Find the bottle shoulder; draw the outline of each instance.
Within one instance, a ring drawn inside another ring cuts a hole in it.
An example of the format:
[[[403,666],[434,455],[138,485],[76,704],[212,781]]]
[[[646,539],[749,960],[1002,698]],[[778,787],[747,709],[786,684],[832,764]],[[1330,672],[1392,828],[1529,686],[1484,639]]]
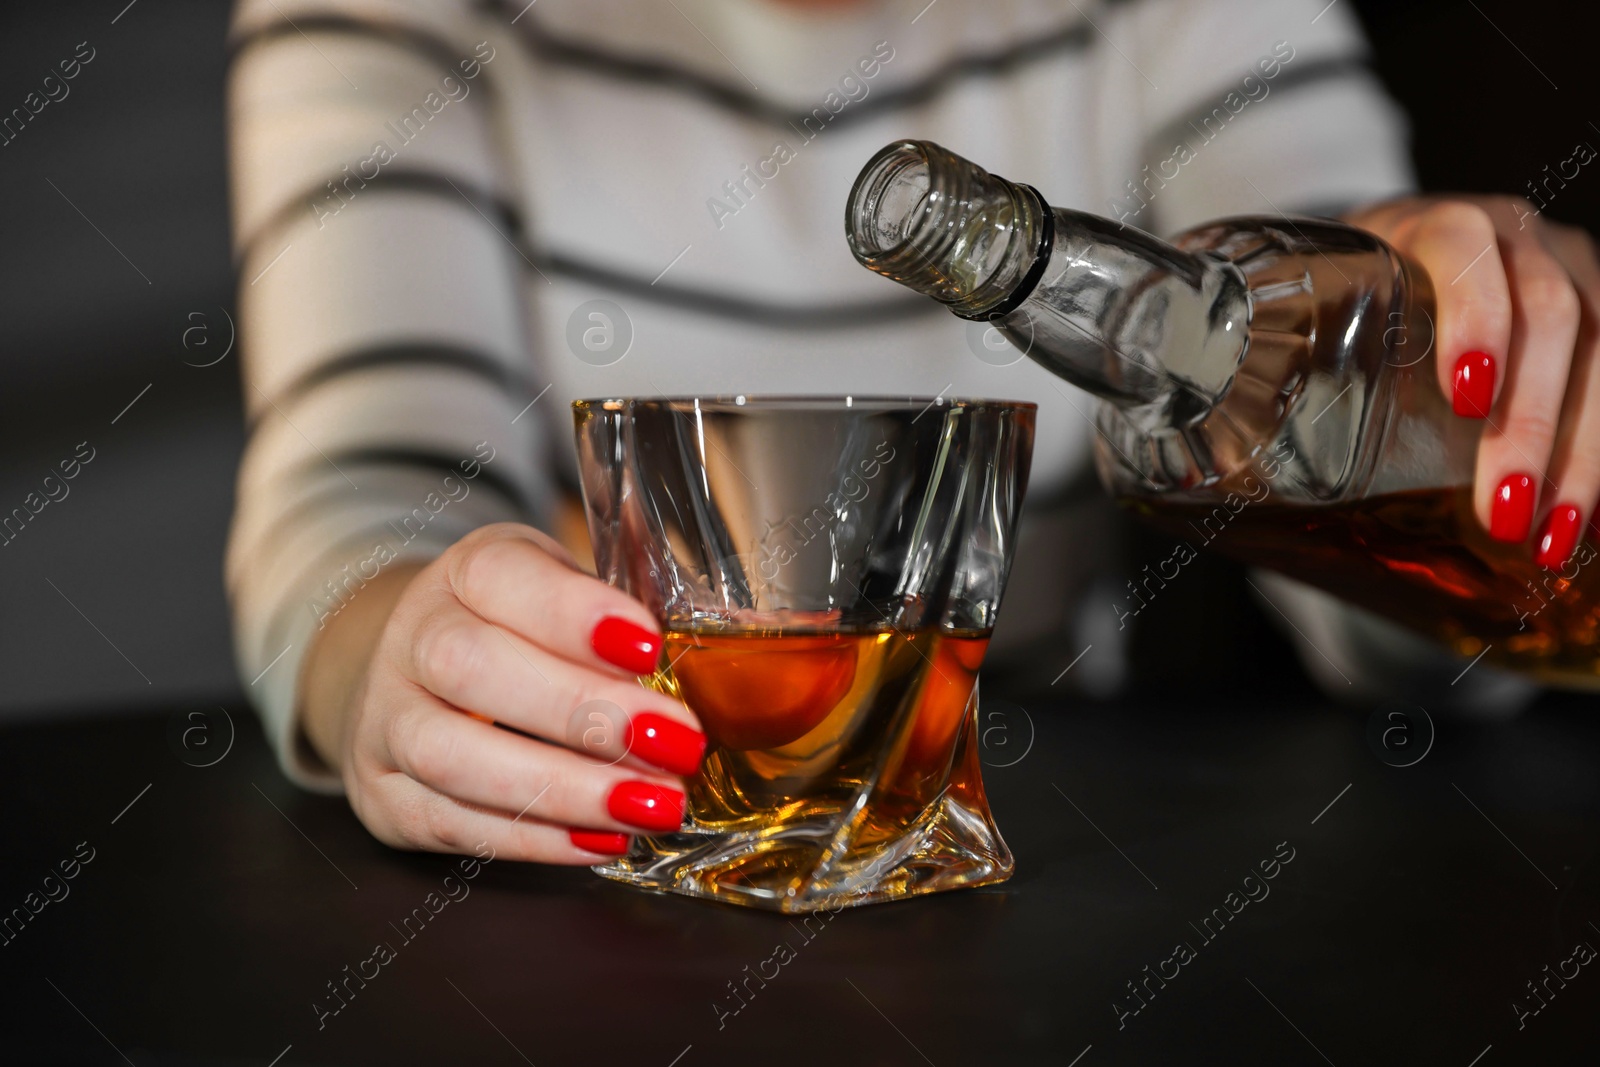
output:
[[[1315,255],[1320,254],[1357,255],[1376,253],[1395,256],[1393,248],[1375,234],[1334,218],[1257,215],[1242,215],[1221,218],[1187,230],[1173,239],[1172,245],[1192,253],[1210,253],[1241,264],[1265,255]]]
[[[1189,254],[1224,261],[1242,274],[1249,301],[1247,345],[1224,395],[1190,426],[1138,425],[1117,412],[1102,412],[1102,428],[1127,456],[1143,456],[1143,464],[1107,462],[1105,472],[1125,492],[1210,494],[1225,482],[1251,476],[1264,461],[1284,472],[1275,482],[1285,499],[1320,502],[1363,496],[1384,476],[1431,484],[1449,464],[1440,436],[1448,433],[1432,381],[1432,288],[1425,274],[1376,236],[1335,220],[1248,216],[1216,221],[1181,235],[1174,243]],[[1399,466],[1388,461],[1398,450],[1408,457]],[[1396,432],[1403,427],[1408,444],[1397,445]]]

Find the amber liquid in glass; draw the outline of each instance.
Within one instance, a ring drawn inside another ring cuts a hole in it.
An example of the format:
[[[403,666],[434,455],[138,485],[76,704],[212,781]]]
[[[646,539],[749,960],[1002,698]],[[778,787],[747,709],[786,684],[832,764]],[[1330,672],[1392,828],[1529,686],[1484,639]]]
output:
[[[1478,525],[1468,487],[1400,492],[1329,507],[1247,503],[1235,513],[1221,506],[1126,499],[1125,503],[1162,529],[1200,548],[1201,543],[1248,563],[1277,570],[1434,637],[1461,656],[1484,658],[1558,685],[1600,689],[1600,552],[1591,541],[1582,542],[1560,570],[1547,570],[1533,561],[1531,545],[1496,542]]]
[[[982,800],[982,785],[968,712],[978,669],[989,642],[989,633],[868,631],[677,630],[667,629],[664,664],[649,681],[654,688],[683,700],[699,717],[710,739],[707,757],[689,787],[689,815],[694,826],[721,831],[754,829],[813,816],[835,817],[853,804],[867,783],[876,782],[857,821],[857,846],[894,838],[936,799],[947,771],[955,764],[948,790],[967,800]]]

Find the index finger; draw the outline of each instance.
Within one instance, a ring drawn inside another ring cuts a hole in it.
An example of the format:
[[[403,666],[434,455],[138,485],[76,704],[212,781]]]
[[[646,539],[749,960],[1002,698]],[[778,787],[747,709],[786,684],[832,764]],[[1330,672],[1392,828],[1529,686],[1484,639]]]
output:
[[[529,527],[507,524],[483,529],[466,539],[448,562],[447,579],[458,600],[480,617],[572,662],[617,673],[646,675],[656,670],[664,643],[659,629],[650,613],[638,600],[576,569],[555,543],[545,544],[540,533]]]
[[[1405,250],[1427,270],[1433,284],[1437,314],[1436,330],[1439,384],[1458,416],[1486,419],[1502,387],[1513,322],[1511,294],[1494,221],[1484,209],[1469,203],[1447,201],[1429,207],[1418,217]]]

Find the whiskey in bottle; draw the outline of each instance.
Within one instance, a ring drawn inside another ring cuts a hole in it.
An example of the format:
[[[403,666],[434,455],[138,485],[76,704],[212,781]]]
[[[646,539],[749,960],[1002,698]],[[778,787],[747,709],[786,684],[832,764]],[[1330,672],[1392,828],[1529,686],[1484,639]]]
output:
[[[1481,423],[1455,416],[1436,383],[1432,291],[1427,273],[1372,234],[1331,220],[1247,217],[1219,220],[1167,241],[1092,214],[1049,206],[1035,189],[993,175],[929,141],[902,141],[879,151],[857,178],[846,209],[847,240],[862,265],[942,302],[961,318],[986,321],[1048,370],[1095,395],[1096,467],[1112,495],[1173,535],[1306,582],[1430,636],[1463,657],[1479,656],[1561,686],[1600,688],[1600,575],[1595,544],[1586,540],[1558,572],[1535,565],[1529,546],[1494,542],[1474,518],[1470,490]]]

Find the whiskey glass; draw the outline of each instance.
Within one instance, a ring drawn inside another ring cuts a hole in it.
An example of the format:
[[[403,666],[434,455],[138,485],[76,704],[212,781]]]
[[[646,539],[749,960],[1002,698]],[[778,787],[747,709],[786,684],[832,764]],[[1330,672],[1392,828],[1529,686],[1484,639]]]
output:
[[[798,914],[1003,881],[1014,862],[992,819],[981,778],[977,737],[977,676],[1006,584],[1030,462],[1036,405],[1022,402],[928,398],[727,396],[576,401],[573,408],[586,514],[599,577],[640,599],[655,615],[667,637],[660,665],[643,683],[683,700],[698,716],[710,740],[705,761],[689,783],[685,822],[676,833],[636,836],[628,854],[594,869],[605,877],[642,887]]]

